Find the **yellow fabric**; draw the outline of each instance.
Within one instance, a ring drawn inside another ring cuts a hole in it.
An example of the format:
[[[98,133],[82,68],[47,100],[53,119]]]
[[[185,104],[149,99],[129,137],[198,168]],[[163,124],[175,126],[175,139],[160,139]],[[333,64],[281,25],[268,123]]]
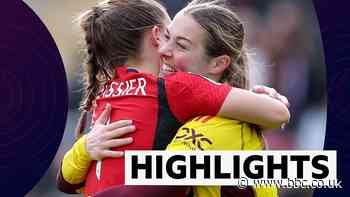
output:
[[[278,197],[278,191],[277,187],[273,187],[271,186],[269,187],[256,187],[254,188],[256,196],[259,197]]]
[[[197,117],[188,122],[180,128],[170,144],[167,146],[167,150],[186,150],[239,150],[260,150],[264,149],[264,141],[262,135],[248,124],[243,122],[219,117],[201,116],[202,117]],[[220,197],[220,186],[193,186],[194,197]],[[254,188],[256,197],[278,197],[278,191],[276,187],[268,187],[266,188]],[[193,131],[198,136],[195,139],[191,138]]]
[[[68,183],[73,184],[77,184],[83,182],[84,180],[90,165],[91,159],[87,152],[86,147],[86,137],[85,135],[79,139],[73,146],[65,155],[62,162],[62,173],[63,177]]]

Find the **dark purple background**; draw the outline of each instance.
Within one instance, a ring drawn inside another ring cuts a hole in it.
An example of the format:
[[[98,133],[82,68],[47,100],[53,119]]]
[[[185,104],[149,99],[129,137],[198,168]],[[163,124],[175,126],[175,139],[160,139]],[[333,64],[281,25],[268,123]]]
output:
[[[350,55],[349,51],[350,47],[350,18],[349,1],[341,0],[336,1],[318,0],[314,0],[314,4],[318,16],[324,49],[325,59],[327,67],[327,89],[328,93],[327,120],[327,129],[326,134],[325,149],[333,150],[337,150],[338,164],[338,177],[342,182],[343,189],[318,189],[314,194],[315,197],[344,196],[348,197],[350,192],[348,183],[350,179],[348,175],[350,168],[350,151],[350,120],[349,116],[350,108]]]
[[[0,99],[0,182],[0,196],[24,196],[40,179],[49,166],[56,152],[63,135],[68,107],[67,84],[64,68],[59,52],[54,41],[45,26],[26,4],[21,1],[1,1],[0,13]]]

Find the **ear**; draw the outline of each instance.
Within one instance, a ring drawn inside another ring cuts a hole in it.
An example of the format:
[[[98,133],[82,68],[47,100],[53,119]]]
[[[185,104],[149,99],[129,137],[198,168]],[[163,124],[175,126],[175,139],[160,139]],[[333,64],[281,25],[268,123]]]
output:
[[[158,47],[160,43],[161,30],[159,26],[155,26],[152,28],[151,35],[151,41],[152,45],[155,45],[153,46]]]
[[[222,55],[213,59],[210,64],[209,73],[213,75],[222,75],[222,74],[226,68],[230,66],[231,62],[231,58],[227,55]]]

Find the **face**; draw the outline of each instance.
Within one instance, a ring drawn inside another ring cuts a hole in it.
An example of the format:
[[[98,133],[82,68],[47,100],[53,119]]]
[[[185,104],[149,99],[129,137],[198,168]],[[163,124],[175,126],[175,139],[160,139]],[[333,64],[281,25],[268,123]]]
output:
[[[162,39],[159,50],[163,63],[162,70],[163,74],[168,72],[183,71],[206,75],[208,72],[209,67],[209,63],[208,58],[205,52],[205,46],[204,48],[205,38],[206,34],[204,30],[190,15],[185,15],[180,11],[175,17],[162,34]]]

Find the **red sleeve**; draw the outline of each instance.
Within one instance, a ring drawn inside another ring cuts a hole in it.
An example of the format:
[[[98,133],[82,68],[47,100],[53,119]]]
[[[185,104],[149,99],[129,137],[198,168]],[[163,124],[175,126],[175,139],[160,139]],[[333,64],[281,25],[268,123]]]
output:
[[[171,111],[179,121],[183,123],[197,116],[202,115],[216,115],[219,111],[226,97],[232,88],[232,87],[223,84],[217,83],[199,75],[192,74],[183,72],[178,72],[165,77],[164,78],[165,82],[165,86],[168,103]]]

